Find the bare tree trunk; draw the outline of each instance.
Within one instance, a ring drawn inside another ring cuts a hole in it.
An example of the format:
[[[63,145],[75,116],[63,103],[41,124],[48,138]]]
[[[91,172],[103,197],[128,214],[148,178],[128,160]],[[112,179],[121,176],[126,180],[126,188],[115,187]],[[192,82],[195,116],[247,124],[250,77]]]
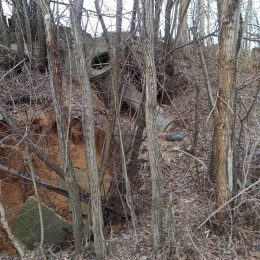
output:
[[[99,174],[100,174],[101,178],[103,178],[108,162],[110,154],[113,137],[114,128],[115,128],[116,113],[115,106],[116,108],[115,101],[116,99],[114,95],[117,94],[118,96],[117,76],[114,75],[119,75],[117,71],[119,67],[119,63],[115,62],[114,52],[112,50],[113,46],[112,46],[108,37],[107,30],[101,13],[99,0],[95,0],[95,5],[97,13],[99,17],[103,32],[109,51],[110,61],[112,65],[112,80],[111,97],[109,107],[109,121],[106,133],[104,150],[102,156],[102,161]]]
[[[245,20],[242,27],[242,35],[247,38],[250,38],[252,27],[251,22],[252,24],[252,0],[248,0],[247,7],[246,11]],[[247,39],[243,41],[245,42],[244,47],[245,52],[244,59],[245,57],[244,61],[246,62],[246,67],[248,70],[251,59],[251,41],[248,41]]]
[[[158,38],[160,35],[159,36],[160,19],[162,8],[163,0],[155,0],[155,6],[154,23],[154,46],[156,50],[157,46]]]
[[[22,7],[24,15],[25,30],[26,40],[26,44],[28,52],[28,55],[31,61],[31,59],[33,54],[32,41],[31,33],[30,22],[29,14],[28,9],[28,5],[27,0],[21,0],[22,2]]]
[[[173,0],[167,0],[166,6],[165,9],[165,43],[164,41],[165,47],[164,47],[166,54],[169,51],[169,47],[172,41],[171,32],[171,15],[173,7]]]
[[[0,28],[1,34],[0,39],[0,43],[2,43],[8,47],[10,46],[9,30],[8,29],[6,20],[4,15],[2,3],[2,0],[0,0]]]
[[[218,207],[219,207],[230,199],[232,195],[234,187],[233,186],[235,176],[234,173],[234,143],[235,127],[234,123],[235,117],[234,87],[236,72],[236,61],[239,48],[239,20],[240,2],[236,0],[223,0],[221,7],[221,19],[220,36],[219,69],[218,73],[219,87],[219,92],[217,100],[217,106],[218,114],[216,128],[216,159],[215,164],[216,186],[216,202]],[[223,222],[227,216],[226,212],[227,208],[225,206],[224,210],[217,212],[217,218],[219,223]]]
[[[23,61],[24,51],[24,41],[22,24],[21,9],[22,8],[21,5],[20,0],[16,1],[13,0],[13,12],[15,27],[16,42],[17,46],[16,57],[16,63],[19,63],[22,59]]]
[[[45,32],[44,25],[44,21],[41,8],[40,7],[38,3],[37,5],[37,15],[36,13],[37,19],[37,41],[39,52],[38,56],[39,62],[39,70],[43,72],[45,71],[48,65],[47,54],[47,50]]]
[[[190,0],[180,0],[179,13],[179,22],[178,31],[176,37],[176,44],[180,45],[186,43],[188,39],[188,17],[187,13],[189,4],[190,4]]]
[[[53,29],[54,25],[53,18],[47,0],[40,0],[41,7],[45,25],[46,42],[48,54],[48,60],[51,86],[54,104],[56,113],[56,117],[58,132],[59,140],[61,148],[62,158],[65,176],[65,180],[68,190],[69,196],[71,201],[70,205],[71,205],[73,224],[73,231],[76,255],[79,255],[81,253],[83,244],[83,223],[80,202],[78,186],[77,185],[74,174],[73,166],[70,153],[68,130],[66,128],[65,112],[64,111],[61,97],[62,85],[62,77],[61,73],[60,60],[58,54],[57,44]]]
[[[30,22],[31,34],[32,41],[36,42],[37,28],[37,13],[38,5],[36,1],[34,0],[29,0],[28,5],[28,13]]]
[[[104,227],[101,203],[100,183],[100,179],[98,171],[96,155],[95,142],[94,117],[93,108],[93,103],[90,83],[89,76],[87,73],[87,66],[84,53],[84,49],[82,31],[81,25],[83,4],[83,0],[75,0],[73,6],[71,15],[72,21],[73,32],[75,43],[75,53],[77,64],[77,69],[80,80],[83,95],[82,99],[83,105],[83,125],[85,144],[85,148],[86,158],[88,170],[89,181],[91,196],[91,207],[93,227],[94,240],[95,252],[97,257],[104,257],[106,254],[106,252],[103,234],[103,225]]]
[[[134,0],[133,5],[132,16],[130,26],[130,33],[133,34],[135,32],[136,28],[136,21],[137,11],[139,4],[139,0]]]
[[[152,246],[154,250],[158,250],[161,246],[163,241],[163,228],[162,224],[163,210],[163,176],[161,171],[159,146],[158,145],[155,121],[156,115],[157,94],[157,90],[156,69],[154,58],[154,34],[152,14],[153,6],[150,0],[144,0],[144,6],[145,18],[144,23],[145,39],[144,50],[145,72],[146,96],[146,101],[145,112],[147,133],[148,143],[149,161],[151,173],[152,183],[152,206],[151,211],[152,221],[151,225],[152,231]]]
[[[199,33],[199,37],[203,37],[205,34],[205,22],[206,18],[205,13],[205,0],[197,0],[197,7],[196,5],[197,13],[197,18]]]
[[[8,223],[7,220],[4,207],[3,206],[1,202],[0,203],[0,223],[4,229],[7,234],[9,238],[12,242],[15,248],[18,252],[22,260],[25,259],[25,254],[26,252],[23,244],[14,236]]]

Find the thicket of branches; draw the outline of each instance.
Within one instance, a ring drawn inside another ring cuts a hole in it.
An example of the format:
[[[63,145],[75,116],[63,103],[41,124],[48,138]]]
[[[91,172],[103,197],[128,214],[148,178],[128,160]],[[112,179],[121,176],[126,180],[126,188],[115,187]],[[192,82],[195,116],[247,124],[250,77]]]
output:
[[[102,0],[94,0],[93,11],[86,8],[83,0],[64,2],[41,0],[0,0],[0,51],[1,83],[0,123],[6,131],[1,133],[0,149],[21,149],[26,155],[31,177],[5,165],[5,159],[0,165],[0,170],[13,176],[34,183],[37,192],[37,184],[70,198],[71,204],[74,243],[76,256],[81,255],[88,243],[88,237],[93,234],[96,257],[104,258],[107,253],[103,230],[107,210],[131,221],[135,232],[139,221],[133,196],[134,183],[138,177],[141,149],[144,135],[147,140],[149,170],[151,178],[151,242],[153,250],[158,251],[165,245],[167,231],[164,221],[166,195],[164,191],[165,184],[157,135],[156,119],[158,112],[158,103],[168,101],[174,108],[174,95],[179,92],[182,86],[193,86],[196,90],[196,96],[193,131],[189,131],[185,120],[180,117],[190,139],[190,147],[185,153],[196,160],[198,176],[201,167],[208,168],[207,185],[214,190],[216,209],[201,225],[205,225],[212,217],[216,217],[218,234],[225,234],[226,228],[236,217],[236,208],[246,204],[245,194],[250,191],[251,200],[259,201],[259,166],[252,175],[250,166],[259,154],[259,100],[260,78],[258,74],[260,53],[260,31],[257,1],[238,1],[234,0],[212,1],[198,0],[194,2],[187,0],[133,0],[132,10],[125,10],[122,0],[117,0],[113,15],[109,13]],[[43,109],[51,105],[55,111],[57,132],[63,162],[60,166],[37,144],[35,136],[36,132],[27,115],[28,122],[21,126],[15,119],[13,112],[23,108],[20,104],[26,104],[32,108],[39,106]],[[75,179],[71,150],[70,131],[74,113],[78,113],[82,127],[90,189],[89,193],[80,188]],[[200,131],[200,100],[202,92],[207,95],[208,120],[212,130],[211,141],[210,159],[206,164],[198,158]],[[86,38],[99,32],[93,30],[93,18],[97,21],[99,29],[106,41],[109,59],[98,61],[85,60]],[[130,138],[124,138],[124,129],[121,111],[125,87],[130,84],[142,94],[141,104],[133,113],[129,109],[132,123],[128,133]],[[95,132],[98,126],[96,119],[95,101],[93,97],[93,85],[105,104],[107,112],[106,116],[102,117],[105,133],[105,141],[102,152],[102,160],[99,168],[96,157]],[[119,210],[107,205],[101,194],[102,181],[110,162],[112,153],[117,153],[118,168],[114,170],[113,175],[116,184],[112,186],[109,197],[123,204]],[[37,158],[43,162],[61,178],[65,180],[66,190],[49,184],[34,175],[32,158]],[[71,106],[66,108],[63,96],[63,75],[68,76],[71,82],[76,80],[81,88],[81,96],[78,110]],[[108,62],[111,66],[108,78],[96,78],[91,75],[91,67],[106,66]],[[81,210],[81,200],[90,203],[89,218],[90,228],[83,232],[84,220]],[[76,72],[66,71],[64,57],[74,55]],[[244,103],[241,93],[246,90],[252,96],[250,102]],[[111,37],[107,17],[112,16],[115,29]],[[22,247],[8,232],[20,254],[24,254]],[[245,82],[241,76],[246,71],[254,75]],[[2,226],[6,227],[4,212],[1,207]],[[127,33],[123,32],[122,24],[129,21]],[[200,71],[200,79],[194,70],[194,60]],[[11,8],[11,17],[6,17],[6,7]],[[209,62],[213,56],[216,63]]]

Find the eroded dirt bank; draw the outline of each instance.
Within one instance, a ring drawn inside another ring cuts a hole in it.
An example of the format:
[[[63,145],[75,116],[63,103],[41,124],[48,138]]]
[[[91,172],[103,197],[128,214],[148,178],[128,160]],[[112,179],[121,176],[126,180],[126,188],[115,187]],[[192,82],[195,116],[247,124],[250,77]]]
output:
[[[39,147],[57,164],[62,168],[61,156],[55,120],[55,115],[53,111],[45,112],[41,112],[30,110],[24,114],[20,114],[15,116],[17,122],[21,128],[28,127],[28,131],[30,136]],[[5,209],[8,222],[11,226],[21,207],[28,197],[34,195],[34,191],[31,183],[25,181],[0,170],[0,200]],[[20,173],[30,177],[28,166],[25,161],[26,151],[25,146],[21,141],[21,137],[16,138],[12,133],[12,131],[2,124],[0,130],[1,140],[0,155],[2,164]],[[85,157],[83,138],[82,139],[81,122],[76,119],[71,122],[70,132],[71,152],[74,167],[87,173],[87,167]],[[71,215],[67,198],[45,188],[39,187],[40,198],[42,202],[64,218],[70,221]],[[58,186],[61,178],[42,161],[34,155],[30,153],[35,171],[36,175],[42,180],[50,184]],[[4,230],[0,226],[0,255],[16,255],[15,250]],[[99,166],[101,162],[101,156],[104,142],[105,134],[102,130],[96,129],[96,155]],[[112,177],[108,170],[104,178],[104,184],[105,194],[109,189]],[[83,189],[88,189],[87,175],[81,183]]]

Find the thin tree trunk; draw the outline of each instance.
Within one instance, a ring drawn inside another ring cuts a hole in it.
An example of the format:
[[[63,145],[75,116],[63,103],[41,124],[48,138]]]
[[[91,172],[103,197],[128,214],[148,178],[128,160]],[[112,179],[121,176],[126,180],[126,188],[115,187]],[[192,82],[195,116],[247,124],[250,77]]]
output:
[[[172,41],[171,32],[171,15],[174,4],[173,5],[173,0],[167,0],[166,6],[165,9],[165,43],[164,41],[165,47],[164,47],[166,54],[169,50],[169,47]]]
[[[130,26],[130,33],[133,34],[135,32],[136,28],[136,21],[137,11],[139,4],[139,0],[134,0],[133,5],[132,16]]]
[[[154,58],[154,34],[152,14],[153,7],[150,0],[145,0],[144,2],[145,22],[144,20],[145,39],[144,50],[145,72],[146,96],[146,100],[145,111],[148,145],[149,160],[152,182],[152,206],[151,211],[152,223],[151,221],[152,246],[154,250],[158,250],[161,246],[163,242],[163,228],[162,224],[163,210],[163,176],[161,171],[160,160],[160,155],[156,130],[155,119],[156,117],[157,89],[156,70]]]
[[[71,15],[73,32],[75,43],[75,53],[77,64],[77,69],[82,89],[83,97],[82,96],[83,108],[83,127],[85,143],[85,151],[88,170],[89,181],[91,196],[91,209],[93,226],[94,242],[95,252],[97,257],[103,257],[106,255],[106,251],[104,239],[103,234],[103,225],[104,227],[101,203],[100,180],[97,164],[95,144],[95,136],[93,104],[92,95],[89,77],[87,73],[87,66],[84,53],[84,49],[82,31],[81,25],[83,4],[83,0],[75,0],[73,6]]]
[[[51,87],[53,98],[56,114],[56,119],[58,131],[59,140],[61,148],[62,158],[63,165],[65,174],[65,180],[68,190],[71,202],[70,205],[71,205],[73,224],[73,231],[75,247],[75,252],[77,256],[81,253],[83,244],[83,222],[80,203],[79,192],[77,184],[75,179],[73,167],[70,152],[68,132],[66,128],[66,124],[65,115],[61,98],[62,84],[61,69],[56,40],[53,29],[54,25],[53,18],[47,0],[40,0],[41,7],[45,25],[46,42],[47,48],[48,60],[50,76]]]
[[[2,0],[0,0],[0,32],[1,30],[0,42],[7,46],[8,48],[10,45],[9,31],[8,29],[6,20],[4,15],[2,3]]]
[[[240,2],[236,0],[223,0],[221,7],[220,47],[219,58],[219,69],[218,74],[219,88],[219,92],[217,100],[217,108],[218,114],[216,126],[216,159],[215,164],[216,186],[216,202],[218,207],[219,207],[230,199],[232,195],[234,187],[233,186],[235,176],[234,173],[234,143],[235,127],[234,123],[235,117],[234,86],[236,74],[236,60],[239,49],[239,20]],[[224,210],[217,212],[217,218],[220,224],[225,220],[227,215],[226,208],[225,206]]]
[[[155,6],[154,23],[154,45],[155,49],[157,48],[158,38],[160,35],[159,36],[160,23],[160,19],[162,8],[163,0],[155,0]]]
[[[38,3],[37,5],[37,14],[36,12],[37,20],[37,43],[39,51],[38,55],[39,63],[39,67],[38,69],[43,72],[47,69],[48,66],[47,53],[46,39],[44,26],[44,22],[41,8],[40,7]]]
[[[22,24],[21,9],[21,5],[20,0],[16,1],[13,0],[13,11],[15,27],[16,42],[17,46],[16,57],[16,63],[19,63],[24,57],[24,45]]]
[[[112,50],[113,46],[111,46],[110,40],[108,37],[107,31],[101,12],[99,0],[95,0],[95,5],[96,9],[102,28],[103,32],[109,51],[110,61],[112,65],[112,70],[111,72],[112,76],[112,80],[111,97],[109,107],[109,121],[105,139],[105,145],[104,150],[102,156],[102,160],[99,173],[101,177],[102,178],[103,178],[108,162],[110,154],[113,137],[114,128],[115,128],[116,113],[115,106],[116,108],[115,102],[116,98],[115,97],[115,92],[118,96],[118,90],[115,89],[116,88],[118,89],[117,83],[117,76],[114,75],[119,75],[119,71],[116,71],[120,68],[118,63],[115,62],[114,52]]]
[[[42,207],[39,194],[36,180],[36,176],[35,171],[30,153],[29,152],[28,145],[26,145],[25,150],[25,163],[27,166],[29,170],[31,177],[33,185],[35,196],[37,200],[39,214],[40,226],[40,248],[43,259],[45,260],[47,259],[44,250],[44,223],[42,211]]]
[[[206,18],[205,13],[205,0],[197,0],[197,4],[196,8],[197,13],[196,17],[197,16],[198,27],[199,31],[199,37],[203,37],[205,34],[205,22]]]
[[[20,0],[22,1],[22,5],[23,9],[24,17],[26,40],[26,44],[28,52],[28,55],[31,61],[31,59],[33,54],[32,41],[31,33],[30,22],[29,14],[28,9],[28,5],[27,0]]]
[[[5,212],[5,210],[1,202],[0,203],[0,222],[3,227],[9,238],[12,242],[15,248],[18,252],[22,260],[28,259],[25,257],[25,253],[26,253],[24,246],[13,234],[10,227],[9,228],[9,224],[8,224]]]

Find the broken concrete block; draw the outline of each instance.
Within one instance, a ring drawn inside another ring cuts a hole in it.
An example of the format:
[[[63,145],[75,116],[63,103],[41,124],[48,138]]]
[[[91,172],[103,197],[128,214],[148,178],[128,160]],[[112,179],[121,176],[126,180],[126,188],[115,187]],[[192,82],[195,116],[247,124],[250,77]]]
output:
[[[24,203],[13,224],[13,231],[16,237],[30,250],[34,249],[40,242],[41,238],[41,228],[39,214],[38,201],[33,197],[29,197],[27,201]],[[68,234],[67,230],[71,230],[71,224],[57,214],[51,209],[41,203],[42,213],[43,217],[44,233],[44,245],[49,246],[54,244],[58,244],[62,242]]]
[[[126,90],[123,96],[124,97],[124,101],[129,105],[129,107],[135,111],[137,111],[139,108],[142,102],[142,93],[136,89],[133,85],[128,85],[126,88]],[[158,127],[160,131],[165,131],[169,129],[170,129],[170,125],[172,121],[171,119],[166,117],[163,113],[162,108],[157,105],[156,108],[156,116],[155,123],[157,127]]]

